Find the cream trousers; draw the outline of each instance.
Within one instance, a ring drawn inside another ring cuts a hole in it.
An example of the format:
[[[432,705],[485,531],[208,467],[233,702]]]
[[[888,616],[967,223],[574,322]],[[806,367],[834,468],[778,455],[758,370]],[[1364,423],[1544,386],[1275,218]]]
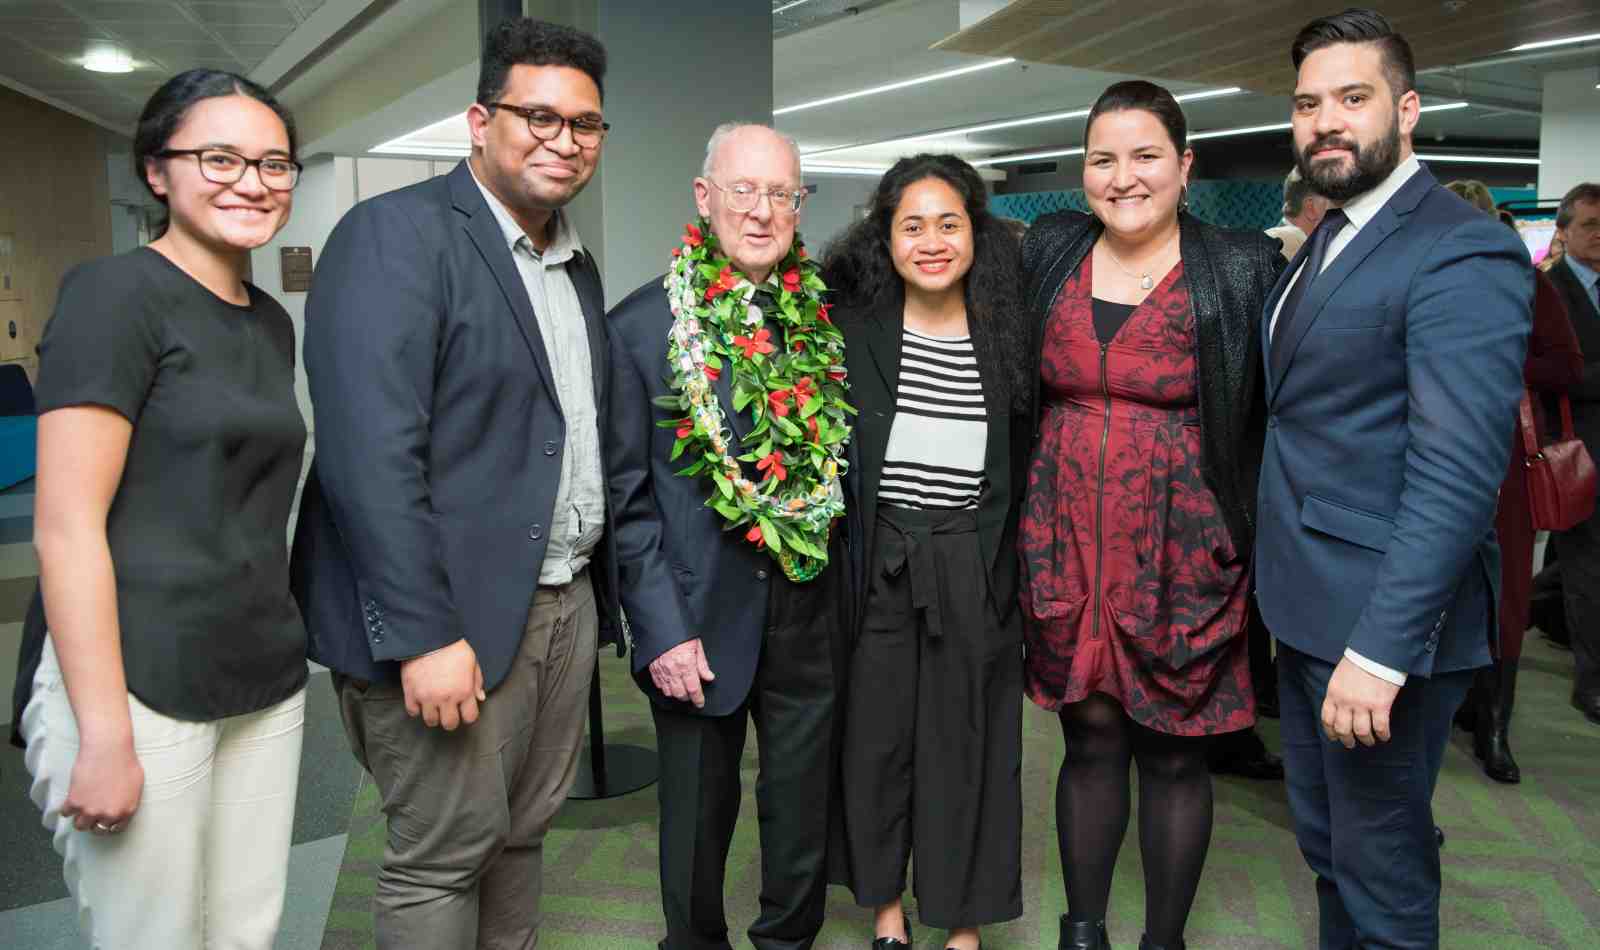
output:
[[[64,863],[64,878],[78,908],[81,933],[98,950],[271,950],[282,912],[303,732],[304,690],[266,710],[211,722],[186,722],[160,715],[129,695],[136,754],[146,774],[140,806],[123,831],[109,836],[80,831],[58,812],[67,795],[80,739],[52,643],[47,640],[23,720],[27,767],[33,778],[31,795]]]

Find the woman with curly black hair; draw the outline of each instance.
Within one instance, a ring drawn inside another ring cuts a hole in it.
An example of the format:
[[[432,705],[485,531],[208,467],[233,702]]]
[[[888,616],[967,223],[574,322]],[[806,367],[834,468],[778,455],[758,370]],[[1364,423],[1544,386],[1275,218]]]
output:
[[[853,469],[857,538],[857,623],[843,755],[845,811],[856,899],[876,912],[874,948],[910,947],[910,927],[901,905],[910,854],[917,854],[915,890],[922,921],[949,930],[949,947],[972,950],[980,945],[978,926],[1020,917],[1021,628],[1017,609],[1015,531],[1029,439],[1032,368],[1018,294],[1017,239],[988,209],[986,187],[972,167],[952,156],[924,154],[901,160],[879,181],[869,214],[831,246],[824,265],[845,336],[852,400],[859,411]]]

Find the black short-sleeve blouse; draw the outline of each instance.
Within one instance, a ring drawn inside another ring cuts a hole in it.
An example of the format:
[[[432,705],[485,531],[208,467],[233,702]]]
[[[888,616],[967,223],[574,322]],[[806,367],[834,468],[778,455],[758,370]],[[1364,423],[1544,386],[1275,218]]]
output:
[[[300,690],[306,679],[306,633],[288,584],[287,523],[302,463],[306,430],[294,396],[295,343],[291,319],[279,303],[251,285],[249,306],[232,305],[213,294],[157,251],[143,248],[78,266],[67,275],[42,341],[36,401],[40,415],[64,407],[94,405],[111,408],[134,424],[124,471],[110,510],[107,531],[115,574],[123,655],[129,691],[146,706],[179,720],[210,721],[264,709]],[[37,592],[25,628],[17,704],[20,710],[48,624]]]

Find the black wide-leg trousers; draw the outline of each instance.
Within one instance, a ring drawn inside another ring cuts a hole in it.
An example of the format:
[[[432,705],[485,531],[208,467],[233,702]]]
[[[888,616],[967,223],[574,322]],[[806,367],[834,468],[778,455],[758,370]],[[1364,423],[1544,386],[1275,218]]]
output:
[[[879,512],[863,628],[853,654],[843,754],[845,813],[852,882],[858,904],[874,908],[899,898],[906,888],[907,862],[915,854],[914,891],[923,923],[938,928],[977,926],[1020,917],[1022,655],[1019,623],[1001,624],[990,593],[974,513],[882,508]]]

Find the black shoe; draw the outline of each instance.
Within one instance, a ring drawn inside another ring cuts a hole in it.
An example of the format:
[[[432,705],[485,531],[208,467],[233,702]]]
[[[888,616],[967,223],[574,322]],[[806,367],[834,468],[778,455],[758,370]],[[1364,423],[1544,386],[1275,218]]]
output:
[[[903,941],[890,937],[875,938],[871,945],[871,950],[899,950],[903,948],[909,950],[915,944],[908,916],[903,915],[903,925],[907,940]]]
[[[1488,669],[1479,671],[1477,677],[1482,684],[1477,697],[1477,728],[1474,739],[1474,752],[1481,762],[1486,775],[1496,781],[1508,784],[1520,783],[1520,770],[1512,755],[1509,745],[1509,727],[1515,699],[1515,687],[1518,665],[1516,661],[1503,661]]]
[[[1158,945],[1151,941],[1148,935],[1142,935],[1140,945],[1140,950],[1185,950],[1185,942],[1180,938],[1176,943],[1169,945]]]
[[[1110,950],[1104,921],[1070,921],[1066,915],[1060,917],[1060,934],[1058,950]]]
[[[1572,696],[1571,702],[1574,708],[1580,711],[1592,723],[1600,725],[1600,689],[1586,691],[1575,691]]]
[[[1232,774],[1251,779],[1282,781],[1285,775],[1282,759],[1270,752],[1253,728],[1222,736],[1214,741],[1208,755],[1209,770],[1215,774]]]

